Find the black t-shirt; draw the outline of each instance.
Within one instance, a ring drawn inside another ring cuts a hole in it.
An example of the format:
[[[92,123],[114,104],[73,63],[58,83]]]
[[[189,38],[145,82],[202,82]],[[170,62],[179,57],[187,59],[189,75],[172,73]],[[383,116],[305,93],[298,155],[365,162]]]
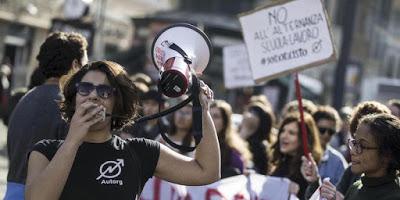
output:
[[[160,146],[158,142],[140,138],[129,139],[125,141],[117,136],[113,136],[113,138],[104,143],[83,143],[79,148],[65,186],[61,195],[60,199],[72,199],[76,200],[85,199],[116,199],[120,200],[129,199],[134,199],[137,193],[139,181],[138,177],[139,175],[142,189],[147,180],[153,176],[158,161],[160,150]],[[63,142],[62,140],[43,140],[36,144],[33,150],[41,153],[51,160]],[[129,151],[126,147],[130,147]]]

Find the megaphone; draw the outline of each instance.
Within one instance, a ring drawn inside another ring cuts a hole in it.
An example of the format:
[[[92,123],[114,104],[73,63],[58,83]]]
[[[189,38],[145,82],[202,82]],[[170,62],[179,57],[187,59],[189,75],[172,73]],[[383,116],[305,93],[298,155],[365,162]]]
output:
[[[192,25],[184,23],[178,23],[170,26],[162,30],[155,38],[152,45],[152,60],[155,66],[160,73],[160,80],[158,84],[159,89],[165,96],[172,97],[178,97],[186,93],[192,82],[192,75],[201,75],[208,65],[212,54],[212,48],[211,43],[206,34],[196,27]]]

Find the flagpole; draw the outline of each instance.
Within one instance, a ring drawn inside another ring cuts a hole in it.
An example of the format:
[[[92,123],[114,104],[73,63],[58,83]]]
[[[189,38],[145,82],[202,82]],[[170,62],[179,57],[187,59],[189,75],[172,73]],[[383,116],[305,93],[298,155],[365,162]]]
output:
[[[308,139],[307,135],[308,135],[304,120],[304,111],[302,101],[301,89],[299,81],[298,73],[296,71],[295,76],[295,83],[296,95],[298,103],[298,108],[300,115],[300,121],[301,131],[303,146],[303,152],[306,157],[310,160],[311,159],[309,156],[310,151],[308,147]]]

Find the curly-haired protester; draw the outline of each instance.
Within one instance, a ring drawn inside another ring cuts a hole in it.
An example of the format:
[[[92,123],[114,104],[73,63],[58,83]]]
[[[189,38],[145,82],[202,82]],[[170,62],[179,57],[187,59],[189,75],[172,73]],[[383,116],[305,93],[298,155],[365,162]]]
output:
[[[303,142],[300,125],[300,116],[297,112],[293,112],[286,115],[285,116],[279,128],[278,135],[278,141],[272,148],[272,154],[271,163],[272,169],[270,175],[281,177],[286,177],[300,186],[300,190],[297,196],[300,199],[304,199],[305,191],[309,183],[306,180],[301,174],[300,169],[302,162],[301,158],[303,154]],[[313,158],[318,162],[321,158],[323,153],[321,147],[318,134],[318,131],[312,116],[307,113],[304,113],[304,122],[306,126],[308,142],[309,142],[308,146]]]
[[[196,149],[195,158],[184,157],[156,141],[140,138],[124,140],[115,135],[111,134],[112,129],[119,129],[127,122],[134,118],[137,111],[137,98],[135,85],[129,78],[126,72],[119,64],[108,61],[99,61],[84,66],[76,73],[68,77],[62,87],[64,99],[61,103],[61,108],[64,118],[71,124],[65,140],[44,140],[36,144],[29,157],[26,193],[27,199],[117,199],[121,200],[137,198],[147,180],[154,175],[162,179],[179,184],[190,185],[208,184],[219,179],[220,175],[220,154],[217,136],[209,111],[209,105],[214,93],[203,83],[200,90],[200,102],[202,106],[203,137]]]
[[[38,71],[45,77],[45,82],[39,86],[35,87],[29,91],[19,101],[9,119],[7,141],[7,146],[9,161],[9,167],[7,179],[7,189],[5,197],[6,200],[13,199],[24,199],[24,186],[26,178],[27,168],[26,158],[28,153],[37,142],[43,139],[60,139],[65,137],[66,133],[66,123],[61,119],[61,115],[56,101],[60,100],[60,92],[58,84],[61,77],[73,70],[79,69],[82,66],[87,63],[87,41],[82,35],[75,33],[57,32],[49,35],[45,41],[41,46],[37,59],[39,64]]]
[[[362,117],[369,114],[378,113],[386,113],[390,114],[391,112],[389,108],[383,104],[380,103],[376,101],[365,101],[360,103],[353,109],[353,111],[350,120],[350,132],[353,137],[356,130]]]
[[[362,174],[361,179],[354,183],[347,192],[344,197],[336,190],[336,187],[327,181],[322,184],[320,191],[321,197],[330,200],[373,200],[377,199],[392,200],[400,199],[399,171],[400,167],[400,120],[393,115],[384,113],[378,114],[367,115],[361,119],[354,135],[354,139],[349,139],[349,145],[352,163],[351,169],[354,174]]]
[[[232,108],[226,101],[222,100],[215,100],[210,107],[211,108],[210,112],[214,122],[217,131],[221,153],[221,177],[223,178],[241,174],[243,174],[245,168],[251,167],[251,163],[252,155],[248,148],[247,142],[242,139],[234,128],[232,123]]]
[[[356,130],[362,118],[363,117],[369,114],[377,114],[384,113],[389,114],[390,110],[384,105],[378,102],[374,101],[366,101],[358,104],[353,110],[350,121],[350,133],[353,139]],[[303,158],[302,169],[303,176],[310,182],[314,183],[311,184],[307,191],[306,197],[310,196],[316,190],[319,185],[317,180],[320,176],[318,170],[315,170],[314,167],[315,162],[311,161],[307,161],[306,158]],[[336,186],[337,192],[337,196],[342,196],[346,194],[351,185],[359,179],[361,174],[357,174],[352,171],[350,165],[344,172],[342,176]],[[332,185],[327,179],[324,183],[327,182]]]

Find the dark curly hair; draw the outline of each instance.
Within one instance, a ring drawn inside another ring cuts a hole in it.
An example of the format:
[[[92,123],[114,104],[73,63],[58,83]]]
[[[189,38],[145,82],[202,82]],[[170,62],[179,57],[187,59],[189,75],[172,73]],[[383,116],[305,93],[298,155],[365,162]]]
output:
[[[69,123],[75,111],[75,102],[77,90],[76,87],[76,83],[80,82],[85,75],[90,71],[99,71],[105,74],[112,87],[116,88],[115,97],[115,104],[112,113],[113,115],[117,115],[119,117],[112,117],[112,122],[111,129],[121,129],[126,124],[134,119],[137,114],[138,98],[137,89],[133,82],[129,78],[127,73],[122,66],[114,62],[108,61],[97,61],[83,66],[80,70],[75,73],[68,75],[65,80],[61,83],[62,99],[60,103],[60,107],[63,118]]]
[[[360,119],[364,116],[369,114],[380,113],[385,113],[390,114],[390,111],[388,107],[376,101],[366,101],[358,104],[354,109],[351,116],[350,123],[350,132],[353,137],[356,130],[359,124]]]
[[[71,68],[72,63],[75,59],[80,62],[83,57],[88,45],[87,41],[85,37],[78,33],[54,32],[48,36],[44,43],[41,45],[39,53],[36,58],[39,63],[39,67],[43,73],[46,78],[55,77],[60,77],[68,73]]]
[[[364,116],[360,121],[360,124],[364,124],[369,127],[379,149],[379,154],[384,156],[388,154],[391,158],[388,167],[388,172],[390,173],[400,169],[400,120],[396,117],[390,114],[381,113],[379,114],[372,114]]]

